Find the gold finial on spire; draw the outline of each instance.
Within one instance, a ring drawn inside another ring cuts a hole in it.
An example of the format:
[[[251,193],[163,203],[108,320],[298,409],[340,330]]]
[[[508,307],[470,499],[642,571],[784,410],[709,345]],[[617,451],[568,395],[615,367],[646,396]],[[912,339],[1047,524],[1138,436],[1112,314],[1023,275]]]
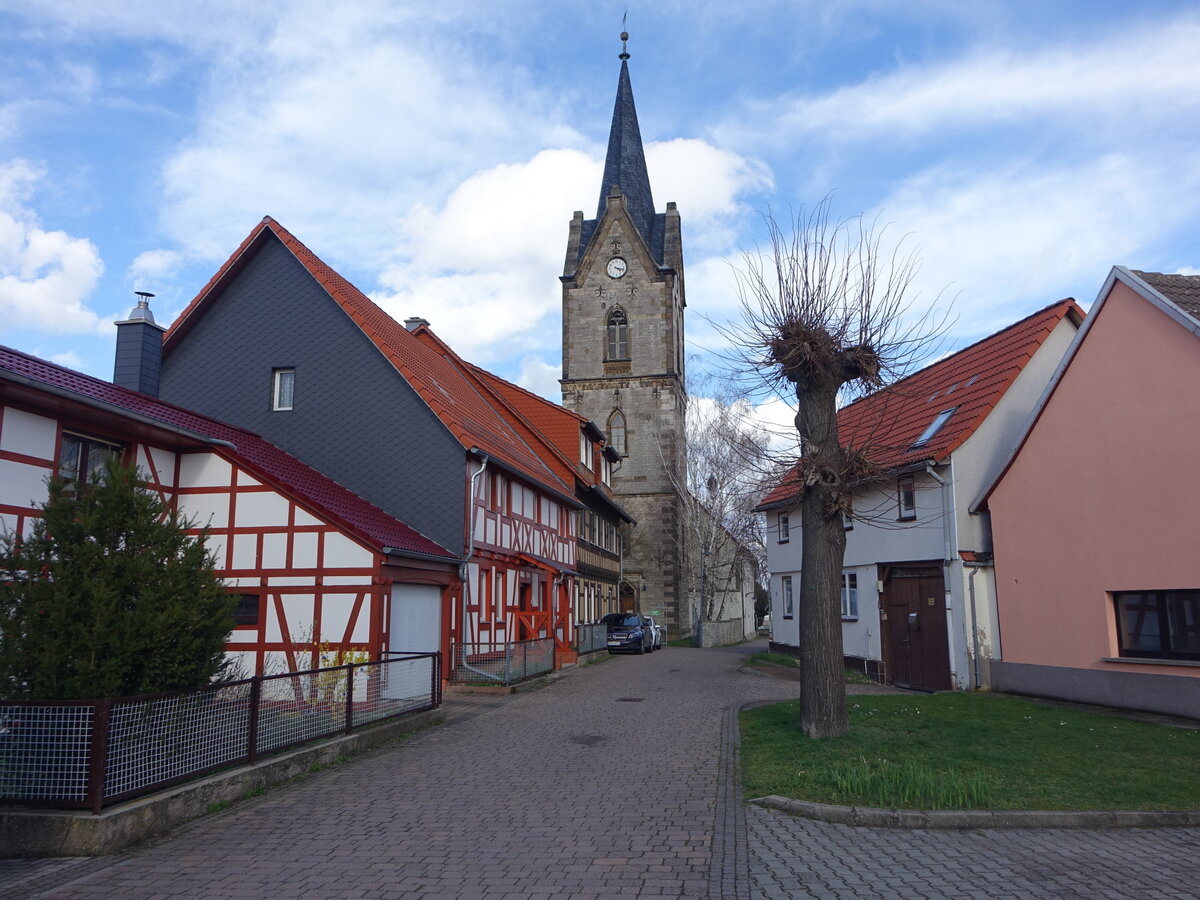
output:
[[[622,31],[620,36],[622,43],[622,51],[619,57],[622,60],[626,60],[630,58],[630,55],[627,50],[627,43],[629,35],[626,29],[627,9],[622,17]]]

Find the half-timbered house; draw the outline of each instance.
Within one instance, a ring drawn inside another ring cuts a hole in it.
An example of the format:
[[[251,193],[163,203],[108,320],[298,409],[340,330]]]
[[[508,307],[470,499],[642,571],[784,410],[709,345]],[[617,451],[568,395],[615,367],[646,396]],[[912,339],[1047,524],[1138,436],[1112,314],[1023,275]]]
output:
[[[621,603],[622,553],[624,530],[637,523],[615,499],[612,488],[613,475],[621,460],[619,452],[608,443],[605,433],[593,422],[568,409],[509,382],[477,366],[465,363],[435,336],[423,320],[414,321],[414,333],[456,363],[492,401],[494,406],[543,458],[547,465],[566,483],[574,484],[575,496],[584,507],[577,511],[576,534],[576,577],[574,595],[574,621],[578,623],[595,622],[611,611],[634,611],[632,591],[623,592],[627,603]]]
[[[257,226],[170,328],[162,343],[161,388],[163,397],[253,430],[460,556],[463,587],[443,624],[447,639],[466,648],[553,637],[564,647],[571,641],[571,598],[574,593],[577,501],[573,486],[563,480],[497,408],[485,390],[432,343],[419,340],[269,216]]]
[[[205,532],[221,578],[239,601],[227,648],[248,675],[307,669],[342,658],[378,658],[389,649],[429,648],[422,616],[413,616],[412,605],[447,610],[458,583],[458,556],[255,434],[165,402],[7,348],[0,348],[0,530],[26,534],[47,498],[49,475],[84,478],[113,453],[137,464],[145,485]]]

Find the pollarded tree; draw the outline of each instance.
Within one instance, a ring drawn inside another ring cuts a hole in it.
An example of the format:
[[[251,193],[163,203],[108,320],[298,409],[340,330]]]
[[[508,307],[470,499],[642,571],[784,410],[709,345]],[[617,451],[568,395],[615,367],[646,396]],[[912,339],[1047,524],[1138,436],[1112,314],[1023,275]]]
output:
[[[828,200],[795,218],[789,235],[770,217],[766,218],[772,251],[765,257],[746,253],[742,270],[738,273],[743,326],[733,337],[741,359],[775,385],[794,393],[800,457],[797,465],[802,525],[801,585],[798,605],[801,687],[801,729],[810,737],[833,736],[847,731],[841,625],[840,591],[845,541],[842,514],[848,510],[850,491],[875,475],[866,447],[846,446],[839,438],[837,416],[839,401],[879,390],[906,374],[942,332],[945,320],[933,322],[929,313],[912,315],[906,295],[916,272],[915,253],[883,252],[880,232],[860,218],[830,222]]]
[[[50,480],[49,498],[28,536],[0,536],[0,697],[44,700],[91,699],[202,687],[221,668],[235,600],[217,577],[203,538],[186,533],[191,525],[140,484],[136,469],[113,457],[98,476],[82,487],[57,477]]]

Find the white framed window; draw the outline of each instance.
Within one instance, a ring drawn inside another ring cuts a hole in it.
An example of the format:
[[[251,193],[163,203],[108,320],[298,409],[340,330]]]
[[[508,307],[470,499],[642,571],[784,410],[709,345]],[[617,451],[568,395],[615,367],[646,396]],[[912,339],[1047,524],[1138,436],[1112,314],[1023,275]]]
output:
[[[783,618],[788,619],[794,618],[794,605],[792,576],[782,576],[782,588]]]
[[[842,579],[841,599],[842,603],[842,618],[856,620],[858,619],[857,574],[852,572],[843,574]]]
[[[593,467],[593,446],[591,441],[587,435],[581,431],[580,436],[580,462],[590,471]]]
[[[843,499],[843,507],[841,515],[843,528],[845,531],[852,530],[854,526],[853,513],[854,509],[852,496],[845,496]]]
[[[612,464],[610,460],[606,457],[602,457],[601,474],[602,483],[611,486]]]
[[[911,476],[897,479],[898,520],[911,520],[916,518],[915,491],[915,479]]]
[[[790,519],[788,514],[781,513],[778,517],[778,543],[785,543],[790,541]]]
[[[273,398],[272,409],[278,411],[293,410],[294,399],[295,368],[278,368],[273,370]]]

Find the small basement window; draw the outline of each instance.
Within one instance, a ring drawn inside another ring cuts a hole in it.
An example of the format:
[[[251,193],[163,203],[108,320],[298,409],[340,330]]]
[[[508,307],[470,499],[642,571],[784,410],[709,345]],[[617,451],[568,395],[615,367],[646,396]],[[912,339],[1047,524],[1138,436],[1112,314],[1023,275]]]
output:
[[[941,429],[956,410],[957,406],[939,412],[939,413],[911,447],[915,448],[920,447],[928,443]]]

